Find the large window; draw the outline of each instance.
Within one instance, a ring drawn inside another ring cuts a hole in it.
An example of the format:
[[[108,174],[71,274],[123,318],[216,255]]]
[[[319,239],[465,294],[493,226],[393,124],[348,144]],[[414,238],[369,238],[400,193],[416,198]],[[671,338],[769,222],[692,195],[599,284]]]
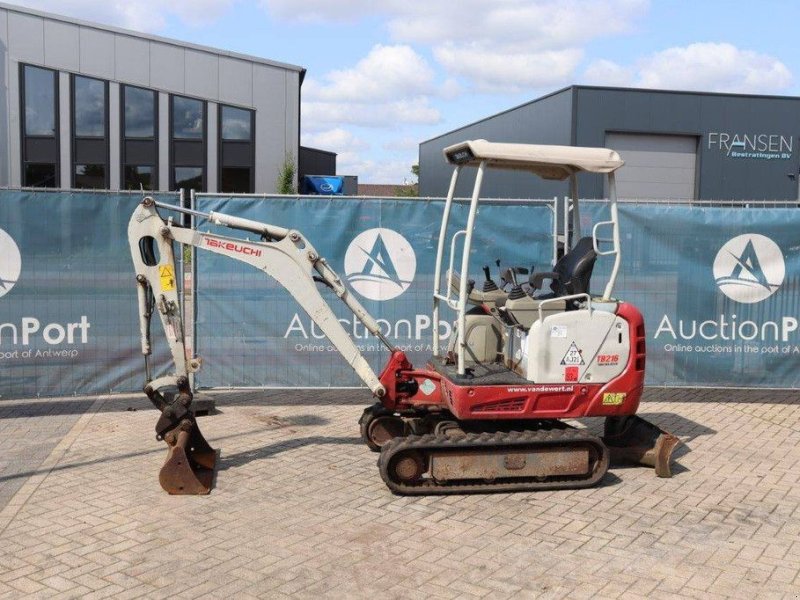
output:
[[[220,192],[235,193],[252,193],[254,189],[254,111],[228,106],[221,106],[219,113],[219,172]]]
[[[200,100],[179,96],[171,96],[170,124],[171,174],[171,189],[193,189],[197,191],[206,191],[206,104]]]
[[[88,188],[103,189],[109,187],[108,158],[108,82],[83,76],[72,75],[72,134],[73,162],[72,185],[76,188]]]
[[[122,119],[122,189],[137,189],[152,190],[157,188],[158,136],[157,95],[155,91],[131,86],[123,85],[121,89]]]
[[[21,177],[22,185],[26,187],[59,187],[58,96],[58,77],[55,71],[27,65],[21,65],[21,104],[24,114],[21,125],[22,169]]]

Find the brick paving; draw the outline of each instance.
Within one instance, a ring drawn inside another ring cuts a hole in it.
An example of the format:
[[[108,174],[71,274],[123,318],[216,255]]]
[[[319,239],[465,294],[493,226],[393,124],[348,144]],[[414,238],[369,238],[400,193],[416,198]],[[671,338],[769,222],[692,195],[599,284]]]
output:
[[[152,436],[156,414],[142,398],[110,397],[0,403],[1,485],[7,500],[0,511],[0,597],[109,598],[289,598],[780,598],[800,595],[800,412],[792,392],[650,389],[640,414],[677,434],[683,441],[673,479],[657,479],[650,469],[614,469],[597,488],[576,491],[414,498],[393,496],[382,483],[375,467],[376,457],[359,442],[356,422],[369,397],[364,391],[288,391],[233,392],[216,394],[220,414],[200,419],[206,437],[223,451],[216,489],[207,497],[169,497],[160,490],[156,477],[166,451]]]

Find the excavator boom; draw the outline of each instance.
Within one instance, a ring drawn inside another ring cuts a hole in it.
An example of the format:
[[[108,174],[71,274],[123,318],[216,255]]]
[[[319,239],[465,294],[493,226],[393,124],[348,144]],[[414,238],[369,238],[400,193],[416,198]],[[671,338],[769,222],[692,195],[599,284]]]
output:
[[[393,349],[382,333],[378,324],[344,285],[338,275],[300,232],[220,213],[203,213],[160,203],[147,196],[137,207],[129,221],[128,236],[136,274],[141,346],[145,360],[147,381],[144,391],[162,414],[156,427],[157,439],[167,441],[169,454],[160,477],[162,488],[171,493],[209,493],[216,454],[200,433],[191,406],[192,394],[188,384],[188,375],[199,370],[203,360],[189,355],[179,300],[173,243],[190,245],[249,264],[270,276],[288,290],[376,397],[384,396],[386,389],[344,329],[316,286],[320,283],[331,289],[365,326],[367,330]],[[260,240],[252,241],[204,232],[179,226],[171,218],[165,219],[158,213],[158,209],[194,214],[216,224],[260,235]],[[157,312],[165,333],[175,369],[168,375],[153,379],[149,359],[151,352],[150,327],[153,312]]]

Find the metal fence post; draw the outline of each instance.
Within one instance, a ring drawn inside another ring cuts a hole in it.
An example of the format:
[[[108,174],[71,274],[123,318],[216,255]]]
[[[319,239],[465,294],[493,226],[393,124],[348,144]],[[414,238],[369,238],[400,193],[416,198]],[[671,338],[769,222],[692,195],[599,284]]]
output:
[[[181,319],[184,324],[184,329],[186,326],[186,320],[187,316],[186,309],[185,270],[184,251],[185,247],[182,243],[180,247],[179,268],[180,278],[179,299],[180,303]],[[181,207],[184,207],[184,191],[182,188],[179,192],[179,203]]]
[[[192,311],[191,312],[191,330],[192,340],[191,345],[192,357],[197,356],[197,314],[198,310],[197,299],[197,285],[196,281],[197,277],[196,247],[193,244],[190,248],[190,263],[191,281],[190,290]],[[189,207],[192,211],[196,210],[196,204],[195,189],[190,189]],[[189,225],[194,231],[197,227],[196,216],[191,213]],[[196,391],[195,374],[191,372],[190,377],[190,385],[193,392]]]

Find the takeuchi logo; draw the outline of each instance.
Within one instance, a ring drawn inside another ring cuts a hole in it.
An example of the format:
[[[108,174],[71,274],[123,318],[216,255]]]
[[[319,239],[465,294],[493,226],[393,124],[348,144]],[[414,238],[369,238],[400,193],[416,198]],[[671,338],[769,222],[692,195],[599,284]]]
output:
[[[354,238],[347,249],[344,260],[345,273],[348,281],[356,292],[368,299],[379,301],[390,300],[402,294],[412,283],[416,270],[416,256],[411,246],[405,238],[394,230],[383,228],[374,228],[363,232]]]
[[[21,257],[19,249],[11,236],[0,228],[0,298],[9,292],[18,280],[21,270]]]
[[[722,293],[734,301],[744,303],[755,303],[765,300],[778,290],[785,277],[785,264],[782,251],[776,243],[766,236],[751,233],[738,236],[725,243],[720,249],[716,256],[713,267],[713,271],[716,283]]]

